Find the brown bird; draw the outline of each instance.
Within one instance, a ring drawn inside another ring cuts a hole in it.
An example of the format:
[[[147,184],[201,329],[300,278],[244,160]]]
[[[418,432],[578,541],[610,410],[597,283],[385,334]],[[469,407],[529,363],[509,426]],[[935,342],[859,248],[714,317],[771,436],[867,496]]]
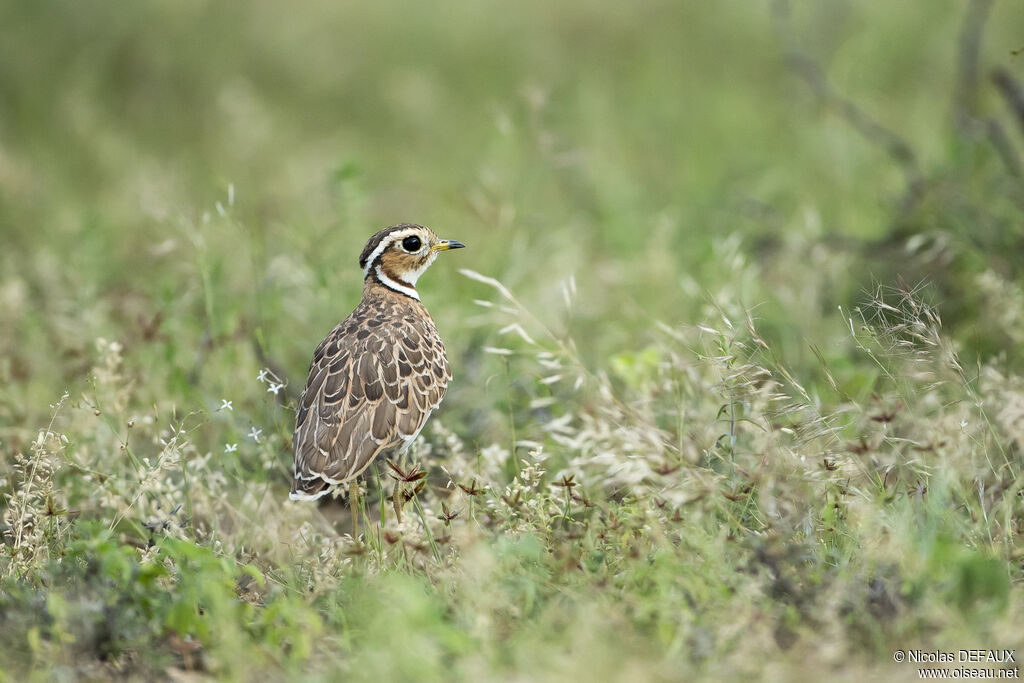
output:
[[[440,240],[431,229],[415,224],[402,224],[382,229],[368,240],[358,260],[365,276],[361,303],[317,346],[299,404],[293,440],[294,475],[290,496],[291,500],[315,500],[348,481],[356,538],[358,531],[355,478],[381,453],[403,453],[415,439],[433,410],[439,406],[452,375],[442,341],[414,285],[440,252],[466,246],[456,240]]]

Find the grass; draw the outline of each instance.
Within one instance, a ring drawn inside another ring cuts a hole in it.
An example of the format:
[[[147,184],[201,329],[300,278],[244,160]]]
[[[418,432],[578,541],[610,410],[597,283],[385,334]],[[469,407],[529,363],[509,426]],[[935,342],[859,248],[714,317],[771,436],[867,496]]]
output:
[[[1024,478],[1022,472],[1024,297],[1021,287],[1020,121],[988,76],[997,67],[1020,79],[1021,11],[1007,2],[991,6],[942,2],[640,4],[558,3],[435,5],[397,1],[375,7],[317,2],[298,11],[276,3],[10,3],[0,9],[0,544],[0,680],[89,678],[637,680],[915,677],[916,665],[893,663],[893,650],[1024,649]],[[363,482],[365,544],[351,540],[343,499],[323,507],[287,502],[293,406],[316,342],[355,305],[361,285],[356,256],[374,229],[410,219],[471,247],[442,258],[420,284],[456,372],[443,406],[404,461],[372,467]]]

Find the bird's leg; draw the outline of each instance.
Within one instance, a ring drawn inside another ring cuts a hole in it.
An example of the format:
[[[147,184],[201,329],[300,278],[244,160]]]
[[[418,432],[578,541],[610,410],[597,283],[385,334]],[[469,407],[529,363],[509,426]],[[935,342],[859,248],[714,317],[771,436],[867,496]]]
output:
[[[353,537],[357,542],[359,538],[359,517],[358,494],[358,484],[356,479],[353,479],[350,483],[350,503],[353,526]]]
[[[402,519],[401,511],[402,503],[401,499],[402,491],[402,484],[400,481],[396,481],[392,499],[393,506],[398,523],[400,524]]]

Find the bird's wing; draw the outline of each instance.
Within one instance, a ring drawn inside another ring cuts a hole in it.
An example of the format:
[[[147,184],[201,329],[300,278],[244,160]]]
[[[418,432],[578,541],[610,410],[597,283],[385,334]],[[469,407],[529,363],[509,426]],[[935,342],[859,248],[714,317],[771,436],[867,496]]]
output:
[[[407,316],[392,323],[382,323],[374,319],[353,322],[351,318],[334,329],[316,350],[299,406],[293,441],[295,464],[292,497],[298,499],[319,498],[333,486],[358,476],[382,452],[406,447],[418,433],[432,410],[438,406],[451,375],[442,344],[431,323]]]

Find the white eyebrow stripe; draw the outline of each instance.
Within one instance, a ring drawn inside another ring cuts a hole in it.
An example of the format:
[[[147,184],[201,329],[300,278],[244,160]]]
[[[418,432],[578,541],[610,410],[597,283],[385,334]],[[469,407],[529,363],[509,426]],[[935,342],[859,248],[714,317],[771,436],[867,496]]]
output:
[[[379,244],[366,260],[366,264],[363,270],[364,276],[368,275],[370,268],[374,263],[387,248],[396,241],[405,237],[418,234],[419,230],[415,228],[408,228],[391,233],[386,237]]]
[[[379,264],[375,268],[375,272],[381,283],[393,290],[407,295],[418,301],[420,300],[418,293],[414,288],[400,284],[383,273]]]

